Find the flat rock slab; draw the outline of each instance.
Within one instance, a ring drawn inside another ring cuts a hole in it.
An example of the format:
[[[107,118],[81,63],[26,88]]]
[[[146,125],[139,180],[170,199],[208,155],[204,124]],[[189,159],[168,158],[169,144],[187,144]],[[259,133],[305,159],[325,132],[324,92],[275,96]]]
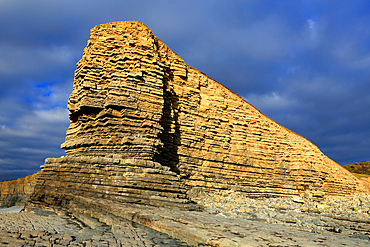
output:
[[[4,208],[0,208],[0,214],[11,213],[17,213],[21,212],[24,208],[24,206],[12,206],[14,207]]]
[[[16,213],[0,214],[0,246],[221,246],[276,246],[370,246],[367,235],[361,235],[349,237],[337,234],[307,232],[295,228],[239,218],[226,218],[222,216],[213,215],[206,212],[190,211],[183,211],[142,205],[119,203],[114,201],[84,198],[79,198],[79,203],[90,206],[90,214],[82,213],[81,208],[71,206],[70,211],[80,218],[78,219],[70,214],[56,210],[58,214],[47,210],[33,209],[31,213]],[[104,223],[108,218],[115,220]],[[25,211],[30,211],[27,207]]]
[[[360,238],[361,236],[350,237],[337,234],[307,232],[300,229],[245,219],[240,218],[234,219],[210,214],[206,212],[187,211],[183,211],[172,209],[166,209],[149,206],[141,205],[119,203],[107,200],[93,200],[85,198],[79,198],[94,208],[104,210],[110,214],[128,219],[169,235],[194,246],[301,246],[370,246],[370,240]]]
[[[11,247],[22,246],[84,246],[156,246],[189,246],[177,240],[173,239],[162,233],[156,232],[148,228],[139,226],[130,222],[117,220],[110,226],[100,222],[93,218],[90,218],[90,223],[94,225],[94,229],[91,229],[75,218],[65,214],[57,215],[51,211],[37,210],[37,212],[27,213],[9,213],[0,215],[0,247],[7,246]]]

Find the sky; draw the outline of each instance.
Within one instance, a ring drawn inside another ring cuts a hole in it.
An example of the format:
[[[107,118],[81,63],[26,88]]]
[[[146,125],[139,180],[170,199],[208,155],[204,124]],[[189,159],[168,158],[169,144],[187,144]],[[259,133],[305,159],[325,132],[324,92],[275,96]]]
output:
[[[117,21],[135,20],[143,22],[161,40],[176,53],[182,57],[187,64],[201,71],[241,96],[271,119],[306,138],[319,147],[322,152],[341,165],[370,160],[370,5],[369,1],[273,0],[232,0],[186,0],[129,1],[121,0],[57,1],[43,0],[0,0],[0,181],[13,179],[37,172],[47,157],[59,157],[66,154],[60,147],[69,124],[67,105],[68,98],[72,90],[74,71],[89,37],[90,29],[99,24]]]

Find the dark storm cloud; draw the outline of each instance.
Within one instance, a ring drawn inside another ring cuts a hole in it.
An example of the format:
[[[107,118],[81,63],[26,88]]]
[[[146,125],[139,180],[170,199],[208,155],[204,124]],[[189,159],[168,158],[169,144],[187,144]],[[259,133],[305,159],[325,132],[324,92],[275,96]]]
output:
[[[341,164],[365,160],[369,160],[370,138],[370,95],[369,71],[370,63],[370,26],[369,3],[365,1],[348,2],[343,1],[225,1],[32,1],[0,1],[0,126],[0,180],[10,179],[36,172],[45,158],[62,156],[65,152],[59,148],[64,139],[69,122],[66,104],[72,88],[73,74],[76,62],[81,58],[83,49],[89,37],[89,30],[96,25],[112,21],[129,20],[140,20],[190,65],[200,70],[242,96],[268,116],[312,141],[327,155]]]

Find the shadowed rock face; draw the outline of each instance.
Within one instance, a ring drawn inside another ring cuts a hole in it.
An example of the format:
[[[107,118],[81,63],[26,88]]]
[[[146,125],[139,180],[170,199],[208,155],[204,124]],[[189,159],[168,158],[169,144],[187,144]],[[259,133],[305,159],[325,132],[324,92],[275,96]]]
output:
[[[311,142],[274,122],[227,88],[188,65],[161,41],[156,38],[146,26],[139,22],[130,21],[104,24],[93,28],[82,58],[77,65],[72,93],[68,103],[71,123],[67,132],[66,141],[60,146],[66,150],[67,157],[47,159],[41,173],[33,199],[52,203],[67,203],[74,195],[108,197],[118,200],[159,205],[185,205],[190,197],[204,191],[227,189],[244,192],[251,197],[295,195],[307,191],[317,196],[328,194],[342,195],[369,190],[363,183],[326,156]]]

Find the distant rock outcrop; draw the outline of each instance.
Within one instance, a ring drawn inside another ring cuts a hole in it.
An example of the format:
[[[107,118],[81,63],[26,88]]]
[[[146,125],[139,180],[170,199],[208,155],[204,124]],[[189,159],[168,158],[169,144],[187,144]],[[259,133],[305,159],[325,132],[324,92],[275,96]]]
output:
[[[369,185],[370,187],[370,161],[365,161],[361,162],[352,164],[344,165],[342,166],[353,174],[358,178],[367,182]]]
[[[25,204],[30,198],[31,193],[34,191],[34,187],[36,183],[36,178],[38,173],[36,173],[31,175],[13,180],[0,182],[0,207],[4,207],[19,206],[25,205]]]
[[[343,167],[352,173],[358,174],[362,174],[370,176],[370,161],[364,161],[362,162],[345,165],[341,166]]]
[[[271,120],[236,94],[187,64],[161,41],[153,35],[149,28],[139,22],[130,21],[103,24],[93,28],[82,58],[77,65],[72,93],[68,103],[71,123],[67,132],[66,141],[61,145],[67,152],[67,157],[47,159],[39,177],[32,200],[54,204],[66,204],[78,196],[94,196],[122,201],[189,208],[188,203],[192,196],[209,191],[228,189],[242,192],[251,197],[299,195],[305,191],[317,197],[327,194],[344,195],[356,192],[368,191],[367,187],[349,172],[327,157],[311,142]]]

